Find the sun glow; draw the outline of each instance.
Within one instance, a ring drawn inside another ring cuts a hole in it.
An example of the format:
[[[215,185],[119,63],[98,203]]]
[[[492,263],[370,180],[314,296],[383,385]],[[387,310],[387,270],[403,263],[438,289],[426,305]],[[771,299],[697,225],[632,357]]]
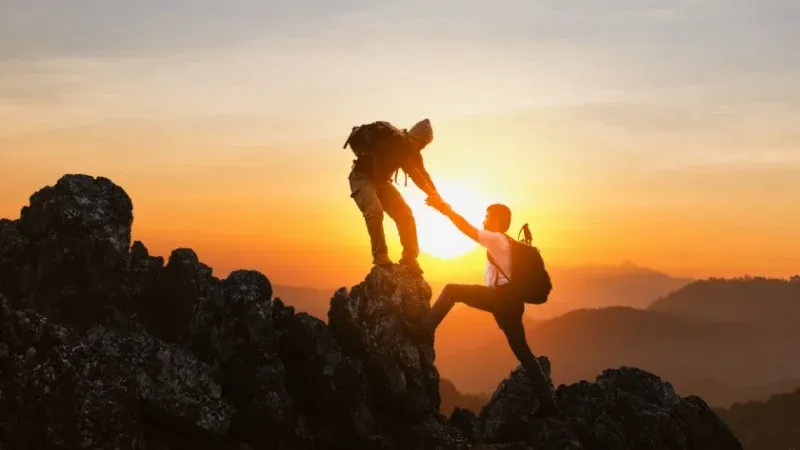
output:
[[[426,194],[415,188],[410,183],[407,188],[401,188],[403,195],[412,209],[416,220],[420,251],[441,259],[452,259],[463,255],[473,250],[478,244],[464,235],[442,214],[425,204]],[[481,228],[488,203],[474,192],[461,184],[445,180],[441,181],[436,180],[436,185],[443,199],[450,204],[455,211],[461,215],[475,227]]]

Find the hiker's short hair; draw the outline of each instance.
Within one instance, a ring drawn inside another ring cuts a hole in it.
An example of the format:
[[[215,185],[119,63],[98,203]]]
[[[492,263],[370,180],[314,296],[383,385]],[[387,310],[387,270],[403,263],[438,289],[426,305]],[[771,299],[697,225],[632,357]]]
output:
[[[487,214],[496,219],[500,228],[503,232],[507,231],[510,226],[511,222],[511,210],[505,205],[497,203],[490,205],[487,209]]]

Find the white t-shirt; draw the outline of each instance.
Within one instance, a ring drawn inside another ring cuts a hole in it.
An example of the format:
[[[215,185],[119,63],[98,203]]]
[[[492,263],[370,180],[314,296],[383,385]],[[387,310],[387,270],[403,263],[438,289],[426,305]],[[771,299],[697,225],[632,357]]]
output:
[[[492,257],[494,261],[502,270],[507,275],[511,276],[511,248],[508,239],[503,233],[484,230],[478,230],[478,242],[485,248]],[[487,257],[485,275],[485,281],[486,285],[491,287],[495,286],[495,280],[500,285],[507,283],[508,279],[494,267]]]

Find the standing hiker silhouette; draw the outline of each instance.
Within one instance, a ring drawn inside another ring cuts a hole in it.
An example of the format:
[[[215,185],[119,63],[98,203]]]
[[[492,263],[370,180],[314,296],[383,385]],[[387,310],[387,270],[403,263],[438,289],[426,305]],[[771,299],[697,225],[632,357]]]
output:
[[[400,193],[392,184],[392,173],[396,183],[398,170],[402,170],[431,199],[441,198],[424,165],[421,151],[433,141],[433,130],[428,118],[420,121],[408,130],[398,128],[385,121],[374,122],[353,128],[343,147],[350,146],[356,156],[349,177],[351,196],[364,217],[370,240],[373,264],[385,267],[394,264],[389,257],[383,226],[384,212],[395,221],[403,251],[399,263],[420,275],[424,273],[418,262],[419,249],[416,222],[411,209]]]

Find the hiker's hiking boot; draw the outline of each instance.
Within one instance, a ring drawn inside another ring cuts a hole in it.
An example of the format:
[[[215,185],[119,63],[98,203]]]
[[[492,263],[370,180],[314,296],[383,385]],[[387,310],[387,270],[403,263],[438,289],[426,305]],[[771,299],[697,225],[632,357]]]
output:
[[[377,255],[373,257],[373,264],[380,267],[385,269],[390,268],[393,264],[393,263],[390,258],[386,255]]]
[[[562,412],[558,404],[554,393],[539,362],[534,357],[527,359],[523,365],[524,372],[530,383],[539,402],[539,405],[533,416],[537,418],[543,418],[548,417],[557,418],[562,416]]]
[[[417,275],[421,275],[424,273],[417,260],[409,258],[402,258],[399,262],[400,265],[407,268],[413,273]]]

